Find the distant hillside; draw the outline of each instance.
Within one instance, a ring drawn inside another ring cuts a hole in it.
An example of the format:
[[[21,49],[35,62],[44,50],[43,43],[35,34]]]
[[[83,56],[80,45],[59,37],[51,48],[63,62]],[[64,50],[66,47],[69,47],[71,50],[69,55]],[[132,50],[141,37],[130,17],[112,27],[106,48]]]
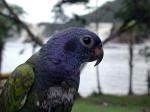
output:
[[[122,1],[124,0],[114,0],[116,1],[108,2],[106,3],[93,12],[86,15],[82,16],[82,18],[85,18],[87,22],[91,23],[92,22],[115,22],[120,21],[115,18],[114,17],[116,12],[121,8],[122,4]]]
[[[47,23],[40,23],[39,26],[43,26],[45,27],[43,32],[43,36],[46,37],[50,36],[52,34],[57,31],[70,27],[75,26],[81,26],[83,27],[88,24],[94,22],[116,22],[120,21],[114,18],[115,13],[119,10],[122,5],[122,1],[124,0],[116,0],[114,1],[105,3],[104,5],[100,7],[96,10],[86,15],[82,16],[80,16],[80,18],[85,19],[86,23],[87,24],[82,24],[82,22],[80,21],[73,20],[73,19],[68,22],[64,24]]]

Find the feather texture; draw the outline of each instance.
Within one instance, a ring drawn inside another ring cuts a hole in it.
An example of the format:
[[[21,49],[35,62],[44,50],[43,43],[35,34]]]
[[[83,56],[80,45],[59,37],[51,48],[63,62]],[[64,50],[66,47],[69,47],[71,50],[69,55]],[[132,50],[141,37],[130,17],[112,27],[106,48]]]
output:
[[[0,99],[1,97],[0,102],[1,112],[15,112],[22,108],[24,105],[27,99],[28,94],[33,84],[34,80],[34,74],[33,70],[30,65],[26,64],[21,64],[23,65],[18,66],[9,78],[5,85],[5,88],[4,86]]]

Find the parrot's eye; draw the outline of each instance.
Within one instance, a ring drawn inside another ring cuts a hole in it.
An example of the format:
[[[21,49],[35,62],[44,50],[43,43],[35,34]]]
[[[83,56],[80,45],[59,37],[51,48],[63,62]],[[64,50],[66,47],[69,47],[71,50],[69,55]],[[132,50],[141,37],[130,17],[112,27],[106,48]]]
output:
[[[81,37],[80,40],[81,44],[86,47],[91,48],[92,47],[94,43],[93,39],[89,36],[87,35],[88,36]]]

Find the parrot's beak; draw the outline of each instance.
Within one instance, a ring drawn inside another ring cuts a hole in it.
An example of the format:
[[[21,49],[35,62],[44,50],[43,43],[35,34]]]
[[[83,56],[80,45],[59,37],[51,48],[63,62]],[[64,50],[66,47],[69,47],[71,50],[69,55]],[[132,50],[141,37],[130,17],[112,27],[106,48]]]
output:
[[[90,61],[92,61],[97,60],[94,66],[96,66],[102,61],[104,53],[103,50],[102,45],[98,45],[100,46],[96,46],[92,51],[93,51],[91,56],[89,60]]]
[[[97,60],[94,66],[96,66],[102,61],[104,54],[102,46],[97,46],[99,47],[96,47],[94,51],[95,51],[95,56]]]
[[[95,50],[95,55],[97,60],[94,66],[96,66],[102,61],[103,57],[104,54],[103,49],[102,47],[96,47]]]

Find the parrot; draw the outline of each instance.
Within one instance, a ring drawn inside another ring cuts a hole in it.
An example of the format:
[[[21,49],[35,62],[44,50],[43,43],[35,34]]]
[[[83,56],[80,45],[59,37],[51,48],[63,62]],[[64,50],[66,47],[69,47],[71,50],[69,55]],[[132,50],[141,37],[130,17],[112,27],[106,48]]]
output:
[[[17,67],[11,74],[7,80],[3,88],[2,92],[0,96],[0,112],[71,112],[79,86],[80,80],[80,73],[82,65],[88,62],[96,61],[95,66],[97,66],[102,60],[104,55],[102,42],[97,34],[85,28],[79,27],[72,27],[61,30],[57,33],[53,34],[51,38],[47,42],[47,43],[43,45],[39,51],[34,54],[25,62]]]

